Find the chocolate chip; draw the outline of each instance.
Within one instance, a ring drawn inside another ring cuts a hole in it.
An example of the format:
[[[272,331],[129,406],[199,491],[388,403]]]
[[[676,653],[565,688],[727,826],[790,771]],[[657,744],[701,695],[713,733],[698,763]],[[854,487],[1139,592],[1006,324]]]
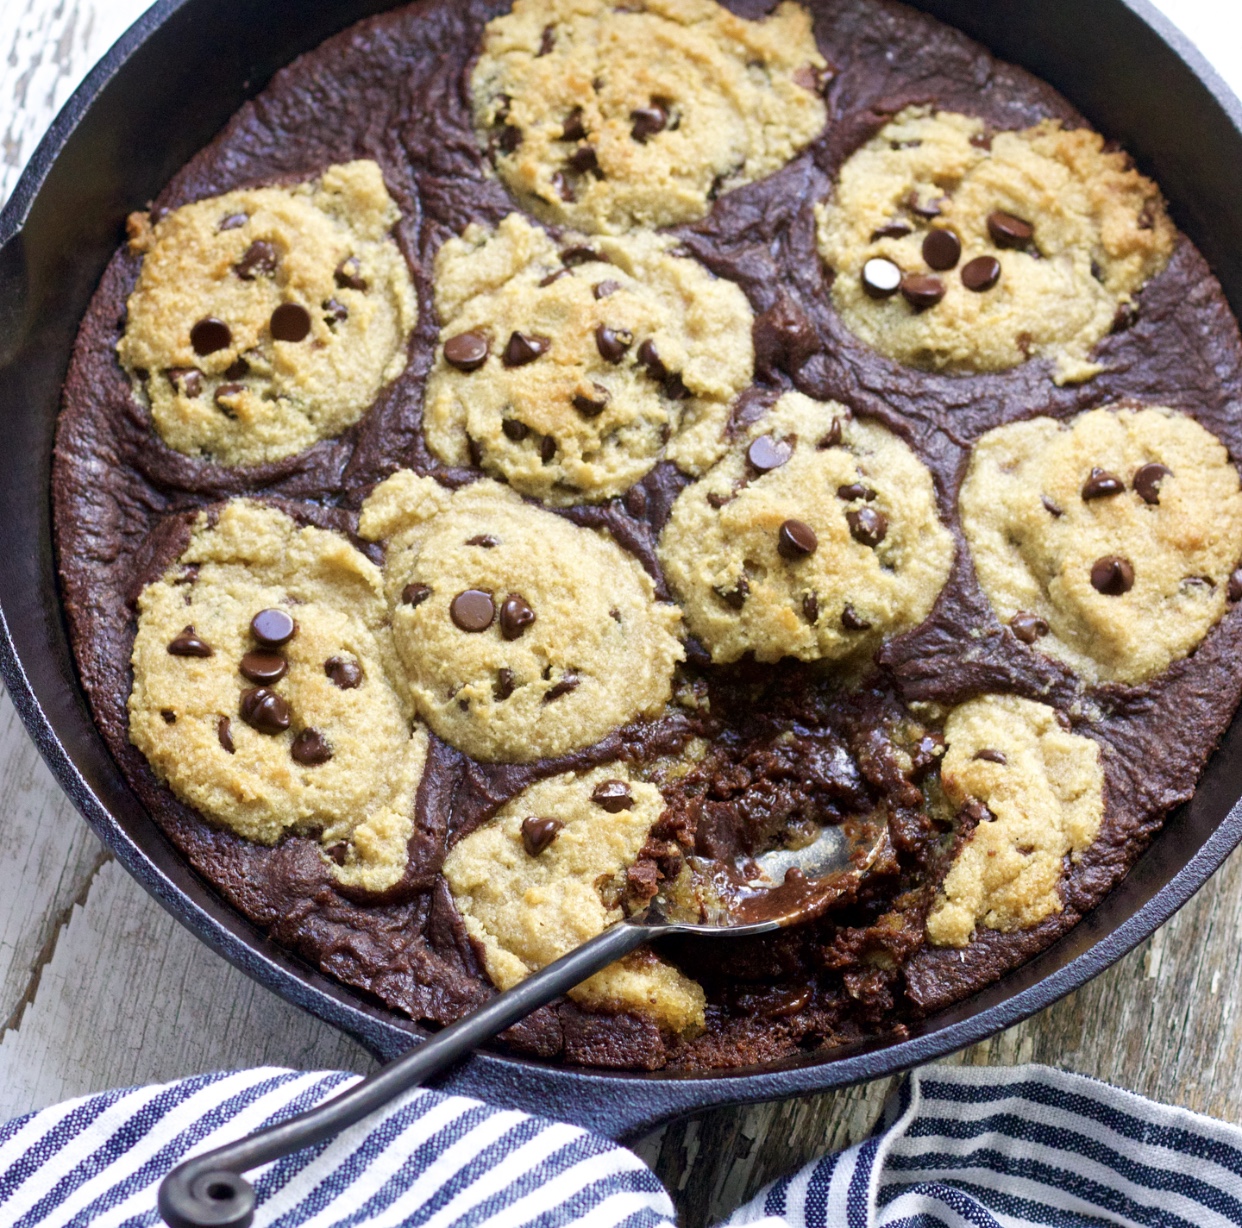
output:
[[[494,700],[503,701],[511,696],[515,688],[515,677],[512,670],[503,667],[498,670],[496,682],[493,687]]]
[[[895,221],[886,224],[871,233],[870,239],[871,243],[883,238],[900,238],[905,237],[912,233],[912,227],[903,222]]]
[[[842,485],[837,488],[837,497],[845,501],[853,501],[864,500],[870,502],[876,498],[876,491],[860,483],[853,483],[846,485]]]
[[[651,377],[659,381],[664,381],[669,377],[669,373],[659,356],[654,343],[650,338],[641,343],[637,352],[638,359]]]
[[[562,821],[552,818],[530,816],[522,821],[521,832],[523,844],[528,855],[534,857],[539,855],[548,848],[564,825]]]
[[[923,310],[936,305],[944,298],[946,291],[945,284],[940,278],[928,275],[916,274],[908,274],[902,277],[900,288],[905,299],[916,309]]]
[[[334,273],[335,280],[338,287],[361,291],[365,291],[368,287],[368,283],[361,275],[361,267],[357,256],[350,256],[341,261]]]
[[[190,334],[191,343],[196,353],[203,356],[228,348],[232,340],[231,331],[226,323],[214,317],[207,317],[198,321],[193,327]]]
[[[782,523],[778,535],[778,550],[781,556],[789,560],[804,558],[814,553],[818,545],[817,537],[813,529],[804,522],[794,519],[787,519]]]
[[[202,373],[193,368],[172,368],[167,372],[170,382],[188,398],[196,398],[201,394],[203,387],[203,380]]]
[[[255,687],[241,692],[240,710],[243,720],[258,732],[274,735],[288,729],[291,720],[289,707],[284,697],[266,687]]]
[[[585,417],[593,418],[602,413],[611,400],[611,395],[608,390],[598,383],[592,382],[591,386],[592,392],[588,394],[581,392],[575,394],[572,399],[573,406]]]
[[[1042,618],[1036,615],[1019,611],[1009,620],[1009,626],[1014,635],[1020,642],[1030,645],[1049,633],[1049,624]]]
[[[548,24],[544,28],[541,34],[540,46],[536,56],[540,57],[545,56],[550,53],[555,44],[555,29],[552,24]]]
[[[609,297],[619,291],[623,288],[620,283],[613,279],[607,279],[594,285],[593,290],[593,295],[596,300],[600,300]]]
[[[749,594],[750,588],[747,577],[743,575],[738,577],[736,584],[733,589],[725,589],[721,587],[715,587],[714,591],[725,604],[736,610],[742,609]]]
[[[588,144],[579,147],[567,158],[567,164],[571,170],[580,175],[591,173],[601,177],[597,154],[594,147]]]
[[[545,276],[537,283],[540,288],[545,288],[564,278],[569,277],[573,275],[570,269],[561,268]]]
[[[251,370],[248,362],[244,357],[240,356],[224,371],[224,379],[230,381],[237,381],[243,379]]]
[[[315,728],[306,728],[296,735],[291,746],[291,755],[296,762],[304,766],[318,766],[327,762],[332,758],[333,752],[320,733]]]
[[[428,585],[417,582],[409,582],[402,590],[401,599],[403,604],[416,607],[430,597],[432,590]]]
[[[1099,498],[1112,496],[1123,493],[1125,489],[1124,483],[1117,477],[1098,467],[1093,467],[1081,490],[1081,497],[1085,502]]]
[[[311,317],[304,307],[295,303],[283,303],[276,308],[272,314],[270,322],[270,332],[274,340],[292,343],[302,342],[311,332]]]
[[[1001,765],[1007,765],[1007,758],[1004,753],[996,749],[990,748],[983,748],[976,752],[973,758],[979,760]]]
[[[851,631],[863,631],[871,629],[872,624],[860,616],[850,604],[846,604],[842,609],[841,622],[844,629]]]
[[[235,746],[231,732],[231,722],[228,716],[219,716],[217,723],[217,737],[222,748],[229,754],[235,754]]]
[[[449,338],[444,343],[443,352],[446,362],[464,372],[472,372],[478,370],[485,362],[489,354],[490,342],[487,336],[478,331],[468,331]]]
[[[927,219],[932,219],[940,216],[942,212],[942,207],[945,202],[945,198],[932,198],[924,202],[920,200],[916,192],[912,191],[907,198],[907,206],[914,213],[920,217]]]
[[[929,231],[922,244],[922,253],[925,261],[933,270],[946,271],[956,267],[961,257],[961,244],[957,235],[952,230],[936,228]]]
[[[1229,579],[1227,589],[1227,594],[1229,602],[1236,602],[1242,599],[1242,569],[1233,571]]]
[[[519,420],[512,418],[507,418],[502,421],[502,431],[507,438],[514,442],[522,442],[529,434],[530,428]]]
[[[751,466],[760,473],[767,473],[784,465],[792,457],[793,449],[788,442],[776,439],[768,434],[756,438],[748,447],[747,458]]]
[[[1045,495],[1041,497],[1041,502],[1045,509],[1055,518],[1060,518],[1063,514],[1063,510],[1049,497]]]
[[[242,280],[251,281],[260,276],[272,276],[276,273],[278,265],[278,252],[273,244],[264,240],[255,240],[234,266],[233,272]]]
[[[997,283],[1001,274],[1001,263],[994,257],[985,255],[974,258],[963,267],[960,274],[962,283],[968,290],[981,293],[992,289]]]
[[[279,647],[288,642],[297,631],[297,624],[288,612],[279,608],[267,608],[257,613],[251,620],[250,628],[254,638],[267,647]]]
[[[566,248],[560,254],[561,262],[568,268],[573,268],[589,263],[610,263],[607,259],[594,249],[583,245]]]
[[[895,294],[902,284],[902,271],[893,261],[880,257],[876,257],[866,261],[861,272],[861,283],[865,293],[870,297],[877,300],[888,298]]]
[[[243,655],[238,669],[249,681],[261,686],[274,684],[287,674],[288,662],[278,653],[250,651]]]
[[[545,436],[541,442],[540,449],[541,461],[546,464],[549,463],[555,458],[557,450],[557,445],[555,439],[551,436]]]
[[[802,609],[804,617],[809,624],[814,625],[817,623],[819,615],[819,606],[817,594],[813,593],[809,593],[804,595],[802,603]]]
[[[214,401],[223,408],[229,409],[223,403],[242,394],[246,391],[245,385],[240,383],[226,383],[218,386],[214,394]]]
[[[1016,249],[1024,248],[1033,239],[1034,225],[1011,214],[1001,211],[994,211],[987,217],[987,226],[992,240],[998,247]]]
[[[632,139],[641,144],[645,144],[650,138],[663,131],[667,126],[669,117],[667,108],[653,99],[650,106],[633,110],[630,115],[632,123],[631,133]]]
[[[1172,475],[1172,471],[1166,466],[1157,462],[1151,462],[1140,467],[1135,473],[1133,479],[1134,489],[1148,505],[1158,505],[1161,485],[1163,479]]]
[[[522,366],[534,361],[547,352],[551,343],[549,338],[540,335],[524,334],[518,331],[513,331],[503,353],[503,362],[506,367],[512,368]]]
[[[969,139],[970,144],[974,147],[982,150],[991,151],[993,138],[991,133],[983,131],[973,133]]]
[[[502,604],[499,617],[501,633],[504,639],[510,641],[518,639],[537,619],[535,613],[527,601],[520,594],[510,593]]]
[[[244,226],[249,220],[248,214],[243,213],[235,213],[225,217],[218,223],[218,232],[224,232]]]
[[[633,342],[633,333],[625,329],[616,329],[601,323],[595,330],[596,345],[601,357],[610,363],[617,364],[622,361]]]
[[[885,538],[888,526],[887,519],[883,513],[871,507],[865,506],[860,509],[845,513],[852,537],[861,544],[873,548],[879,545]]]
[[[834,420],[826,435],[820,439],[816,449],[823,450],[840,445],[843,437],[842,422],[839,418]]]
[[[564,123],[560,139],[571,142],[577,142],[586,139],[587,133],[584,124],[584,115],[582,107],[576,107],[570,113]]]
[[[177,719],[176,714],[172,709],[161,709],[161,716],[165,723],[170,725],[175,724]]]
[[[335,864],[339,867],[345,866],[348,858],[348,844],[341,842],[331,846],[325,850],[326,856]]]
[[[334,298],[330,298],[322,305],[325,320],[329,325],[343,323],[348,317],[349,313],[347,307]]]
[[[575,690],[580,684],[580,680],[576,674],[567,671],[562,676],[543,696],[542,702],[546,704],[559,698]]]
[[[455,625],[464,632],[476,633],[484,631],[491,625],[495,615],[495,606],[490,593],[477,589],[468,589],[458,594],[450,604],[450,615]]]
[[[479,534],[467,540],[465,544],[490,549],[497,547],[500,543],[499,539],[493,535],[487,534]]]
[[[1125,594],[1132,588],[1135,576],[1133,566],[1127,559],[1117,556],[1106,556],[1097,560],[1092,566],[1090,576],[1092,586],[1103,595],[1118,596]]]
[[[612,814],[631,809],[633,804],[632,792],[628,783],[620,779],[608,779],[597,784],[592,793],[592,801],[607,812]]]
[[[503,125],[495,142],[502,154],[511,155],[522,144],[523,134],[518,127],[511,125]]]
[[[326,661],[324,667],[325,675],[340,689],[344,690],[357,688],[363,680],[363,673],[360,665],[351,658],[339,656],[333,656]]]
[[[196,633],[192,625],[187,625],[182,632],[169,643],[167,647],[168,653],[175,656],[198,658],[208,658],[214,655],[214,650],[203,640]]]

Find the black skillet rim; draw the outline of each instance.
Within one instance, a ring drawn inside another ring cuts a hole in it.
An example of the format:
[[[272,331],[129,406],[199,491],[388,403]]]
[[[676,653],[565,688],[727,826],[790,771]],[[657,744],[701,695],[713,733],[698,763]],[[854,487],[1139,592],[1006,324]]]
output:
[[[1189,899],[1242,839],[1242,786],[1214,779],[1242,749],[1242,716],[1238,717],[1210,761],[1194,801],[1174,814],[1123,883],[1063,939],[970,1000],[939,1014],[901,1043],[871,1045],[846,1055],[723,1074],[618,1073],[556,1066],[483,1052],[438,1085],[445,1089],[579,1123],[614,1137],[631,1137],[662,1121],[708,1108],[817,1092],[889,1075],[949,1054],[1024,1019],[1088,982],[1147,937]],[[9,611],[0,608],[0,675],[26,728],[61,787],[119,861],[173,915],[230,962],[288,1000],[353,1035],[380,1057],[391,1057],[408,1047],[419,1033],[415,1027],[357,1000],[350,992],[277,947],[220,901],[196,900],[150,857],[91,788],[37,697],[9,628]],[[0,217],[0,328],[21,326],[20,307],[5,301],[13,284],[4,257],[38,202],[40,192],[74,134],[103,91],[163,25],[204,0],[159,0],[121,37],[70,98],[35,151]],[[1114,18],[1138,23],[1197,80],[1235,135],[1242,136],[1242,107],[1195,47],[1146,0],[1095,0],[1099,9],[1114,8]],[[916,0],[916,5],[973,34],[969,0]],[[1160,865],[1162,848],[1186,825],[1194,850],[1170,876]],[[1121,892],[1139,897],[1139,905],[1115,922],[1110,916]],[[1022,63],[1021,48],[996,46],[994,51]],[[1077,952],[1045,976],[1039,969],[1065,956],[1067,946]]]

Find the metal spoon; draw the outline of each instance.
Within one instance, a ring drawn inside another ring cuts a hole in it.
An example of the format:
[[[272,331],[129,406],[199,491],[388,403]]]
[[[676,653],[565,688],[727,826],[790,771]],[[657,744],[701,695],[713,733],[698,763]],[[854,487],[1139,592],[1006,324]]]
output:
[[[247,1228],[254,1218],[255,1192],[242,1173],[336,1135],[406,1091],[439,1074],[492,1037],[643,944],[667,935],[746,936],[762,934],[818,916],[857,883],[888,842],[885,823],[851,821],[841,827],[826,827],[804,848],[774,850],[739,868],[716,869],[714,878],[701,864],[703,890],[687,904],[684,883],[676,898],[659,893],[646,909],[623,920],[496,997],[474,1013],[449,1026],[402,1057],[322,1105],[182,1163],[162,1181],[158,1196],[159,1211],[169,1228]]]

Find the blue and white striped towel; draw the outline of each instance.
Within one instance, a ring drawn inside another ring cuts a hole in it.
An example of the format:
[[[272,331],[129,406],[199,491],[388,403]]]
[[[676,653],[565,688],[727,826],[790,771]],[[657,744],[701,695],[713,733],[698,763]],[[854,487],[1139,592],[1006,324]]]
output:
[[[728,1222],[770,1228],[1097,1228],[1102,1225],[1204,1228],[1242,1224],[1242,1130],[1183,1110],[1171,1109],[1079,1076],[1032,1065],[1013,1069],[931,1067],[903,1079],[869,1140],[774,1183]],[[399,1228],[673,1228],[674,1210],[668,1195],[632,1152],[578,1128],[432,1091],[417,1091],[333,1141],[250,1173],[258,1194],[257,1225],[279,1228]],[[129,1228],[160,1224],[154,1203],[159,1179],[181,1159],[309,1107],[354,1081],[344,1073],[300,1073],[268,1068],[201,1076],[161,1086],[110,1092],[62,1104],[0,1126],[0,1225]]]

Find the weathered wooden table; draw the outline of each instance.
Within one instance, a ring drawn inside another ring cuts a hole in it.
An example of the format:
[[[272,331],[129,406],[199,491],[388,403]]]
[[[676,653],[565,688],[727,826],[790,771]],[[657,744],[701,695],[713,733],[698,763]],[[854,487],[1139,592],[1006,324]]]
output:
[[[360,1046],[254,984],[197,941],[139,888],[107,853],[61,794],[4,697],[0,695],[0,1120],[62,1099],[109,1087],[166,1080],[206,1070],[272,1064],[298,1068],[372,1069],[374,1062]],[[1153,938],[1090,985],[1042,1014],[950,1060],[980,1065],[1037,1061],[1088,1074],[1162,1100],[1235,1121],[1242,1120],[1242,990],[1242,854],[1235,854],[1200,894]],[[866,1134],[889,1088],[887,1080],[839,1092],[756,1107],[710,1112],[656,1131],[636,1147],[670,1188],[687,1228],[716,1222],[773,1177]],[[0,0],[0,203],[6,198],[46,126],[81,78],[149,0]],[[1161,0],[1161,7],[1198,41],[1242,93],[1242,19],[1218,0]]]

